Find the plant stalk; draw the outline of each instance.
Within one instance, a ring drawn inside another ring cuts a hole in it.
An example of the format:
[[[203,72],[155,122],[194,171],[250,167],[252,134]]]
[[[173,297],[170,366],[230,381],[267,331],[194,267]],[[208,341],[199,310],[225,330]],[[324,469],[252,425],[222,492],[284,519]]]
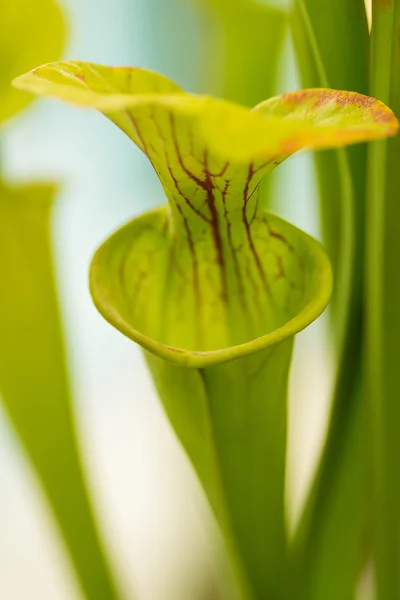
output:
[[[328,431],[315,477],[294,540],[294,561],[304,598],[353,598],[356,579],[361,566],[358,553],[365,525],[365,513],[360,510],[363,500],[365,476],[364,460],[365,428],[360,387],[362,360],[362,333],[364,225],[364,211],[366,156],[365,146],[346,150],[317,154],[317,163],[322,203],[323,225],[336,274],[336,282],[332,313],[338,361]],[[358,26],[356,39],[364,42],[356,47],[357,57],[347,49],[351,58],[346,69],[342,69],[340,56],[335,60],[329,53],[323,30],[328,25],[338,34],[346,35],[348,25],[326,2],[316,3],[311,0],[297,0],[293,23],[296,46],[304,85],[355,89],[366,94],[367,53],[367,28]],[[340,577],[335,576],[335,585],[332,585],[331,563],[343,560]],[[360,6],[346,9],[347,19],[361,11]],[[326,10],[333,11],[335,20],[327,24]],[[351,526],[351,544],[344,532]],[[337,183],[332,181],[333,169],[337,171]],[[341,47],[342,59],[342,63],[347,51]]]
[[[372,517],[373,552],[376,575],[377,600],[397,600],[400,595],[400,518],[399,514],[400,494],[398,459],[400,452],[399,434],[400,424],[398,369],[396,357],[400,332],[398,310],[400,299],[398,261],[400,250],[398,229],[399,157],[399,142],[397,138],[391,142],[378,142],[371,145],[368,157],[367,206],[366,234],[367,238],[366,261],[366,341],[365,366],[371,460],[372,500],[373,504]],[[399,93],[400,43],[400,2],[396,0],[373,0],[372,11],[372,37],[370,75],[370,93],[391,105],[399,117],[400,110]]]

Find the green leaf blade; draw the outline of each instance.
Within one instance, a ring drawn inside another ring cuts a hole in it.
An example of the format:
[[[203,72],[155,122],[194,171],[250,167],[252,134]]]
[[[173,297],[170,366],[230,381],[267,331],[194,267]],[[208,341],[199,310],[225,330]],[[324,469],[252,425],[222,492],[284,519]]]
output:
[[[319,153],[316,157],[320,189],[323,235],[336,274],[336,291],[332,297],[334,330],[338,351],[338,363],[330,425],[322,456],[298,533],[298,539],[303,546],[303,557],[308,563],[308,576],[303,562],[300,577],[308,577],[312,592],[306,592],[306,598],[353,598],[364,556],[362,538],[366,523],[359,518],[363,511],[366,466],[365,447],[354,440],[363,440],[365,421],[359,395],[362,346],[364,232],[366,160],[366,148],[360,146],[336,153]],[[368,68],[369,38],[364,2],[297,0],[292,18],[292,27],[303,83],[308,86],[321,85],[353,90],[364,94],[368,92]],[[338,565],[333,584],[331,569],[332,564]],[[352,485],[344,484],[350,478]]]
[[[207,42],[202,50],[202,63],[206,90],[211,87],[213,94],[250,107],[258,103],[263,99],[275,94],[278,75],[278,67],[288,20],[286,12],[267,4],[262,5],[252,1],[234,3],[226,0],[216,2],[205,0],[197,3],[204,19]]]
[[[400,425],[400,412],[396,401],[399,388],[396,350],[399,331],[399,321],[396,308],[399,296],[397,257],[399,249],[398,232],[396,226],[398,211],[399,162],[400,149],[398,136],[392,143],[374,144],[369,148],[368,159],[367,202],[366,311],[366,348],[365,361],[369,426],[371,434],[370,454],[372,481],[372,526],[373,556],[375,564],[377,599],[394,598],[400,594],[400,580],[398,570],[398,563],[400,559],[400,523],[397,509],[400,497],[400,488],[398,480],[398,429]],[[371,43],[371,88],[392,104],[396,113],[400,112],[399,83],[400,49],[400,2],[373,2],[373,23]]]
[[[0,53],[2,60],[0,75],[0,124],[9,119],[28,105],[33,100],[29,95],[11,87],[11,81],[22,71],[28,70],[45,61],[53,60],[59,57],[64,46],[65,36],[65,26],[63,17],[60,7],[52,0],[39,0],[35,3],[28,0],[19,0],[15,2],[3,2],[1,8],[0,35]]]
[[[101,544],[91,507],[78,450],[65,362],[59,313],[56,298],[49,234],[49,221],[54,188],[42,186],[32,186],[25,188],[7,188],[0,182],[0,268],[3,291],[0,300],[0,390],[6,410],[38,476],[59,526],[87,600],[115,600],[119,598]]]

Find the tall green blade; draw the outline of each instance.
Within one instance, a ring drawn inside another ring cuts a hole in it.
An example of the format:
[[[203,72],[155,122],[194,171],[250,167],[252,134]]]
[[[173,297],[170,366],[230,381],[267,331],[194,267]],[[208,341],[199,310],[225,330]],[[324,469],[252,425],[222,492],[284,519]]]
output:
[[[60,55],[64,46],[65,38],[65,25],[62,12],[58,4],[52,0],[15,0],[11,1],[1,0],[0,7],[0,125],[28,105],[33,100],[30,96],[11,87],[11,81],[23,70],[32,68],[39,63],[57,59]]]
[[[49,230],[49,222],[54,189],[43,186],[8,188],[0,180],[0,394],[16,432],[24,447],[44,489],[68,549],[83,591],[88,600],[114,600],[118,597],[102,548],[84,480],[77,444],[67,377],[59,313],[56,297]]]
[[[203,69],[205,73],[205,87],[217,95],[247,106],[252,106],[276,93],[278,66],[287,24],[287,13],[266,3],[262,4],[253,0],[197,0],[204,15],[204,22],[207,35],[203,50]]]
[[[331,2],[327,0],[296,0],[292,17],[292,31],[302,79],[307,86],[319,86],[352,90],[362,93],[368,93],[368,32],[363,0]],[[340,327],[341,337],[347,337],[346,327],[349,299],[357,295],[359,304],[352,313],[350,322],[360,309],[362,283],[357,273],[362,269],[355,267],[354,262],[359,266],[363,243],[363,225],[365,186],[365,146],[359,146],[339,153],[329,152],[316,154],[320,190],[322,222],[325,242],[332,260],[338,282],[333,301],[338,310],[337,321],[341,321]],[[332,40],[341,40],[332,53]],[[353,321],[358,324],[359,319]]]
[[[366,372],[372,466],[373,496],[373,546],[376,574],[378,600],[390,600],[400,597],[399,565],[400,561],[400,472],[398,462],[400,451],[399,435],[400,427],[400,411],[398,403],[400,388],[398,369],[398,341],[400,333],[400,323],[398,311],[400,296],[398,261],[400,246],[398,227],[400,178],[400,142],[398,137],[390,144],[373,144],[370,148],[368,159],[366,289],[366,321],[367,331]],[[400,1],[385,1],[373,2],[373,14],[371,64],[371,90],[392,103],[396,112],[400,114]]]
[[[363,428],[364,420],[361,399],[358,391],[362,341],[362,269],[365,178],[366,170],[365,147],[357,147],[345,151],[320,153],[317,158],[324,235],[336,272],[336,290],[333,297],[335,334],[339,329],[338,344],[338,368],[329,430],[322,457],[298,533],[297,542],[300,546],[302,577],[308,578],[312,598],[353,598],[356,583],[361,565],[363,522],[361,518],[365,479]],[[308,0],[297,0],[293,20],[293,33],[301,71],[307,85],[328,85],[365,92],[367,85],[368,31],[363,1],[335,2]],[[340,565],[333,579],[332,564]],[[332,50],[334,39],[342,41]]]

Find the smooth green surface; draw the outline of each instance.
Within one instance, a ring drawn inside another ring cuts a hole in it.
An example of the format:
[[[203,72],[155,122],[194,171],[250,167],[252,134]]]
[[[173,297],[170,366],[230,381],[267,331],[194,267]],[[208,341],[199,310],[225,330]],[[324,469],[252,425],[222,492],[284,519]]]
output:
[[[329,483],[324,477],[321,481],[320,495],[324,497],[323,505],[318,504],[314,519],[314,536],[306,551],[309,556],[313,553],[309,566],[312,574],[299,595],[309,600],[314,599],[335,600],[339,598],[345,600],[354,600],[358,582],[368,556],[368,528],[369,506],[366,500],[366,486],[367,466],[365,460],[360,460],[367,452],[367,442],[365,432],[365,412],[361,393],[359,393],[347,413],[346,427],[342,427],[340,447],[333,462],[326,465],[331,470]]]
[[[203,17],[205,36],[204,46],[202,50],[202,64],[205,75],[205,87],[212,90],[214,94],[247,106],[252,106],[276,93],[278,69],[287,22],[287,13],[267,4],[261,4],[252,0],[233,2],[229,0],[201,0],[196,2]]]
[[[400,518],[399,514],[400,490],[398,458],[400,453],[399,439],[400,413],[398,402],[400,388],[398,379],[397,342],[400,329],[398,306],[400,295],[397,259],[399,254],[398,213],[400,181],[399,170],[400,145],[398,137],[392,144],[374,144],[369,148],[368,163],[366,290],[366,330],[367,334],[366,363],[367,396],[369,413],[370,449],[372,484],[372,525],[373,555],[375,560],[377,600],[394,600],[400,596]],[[373,19],[371,57],[371,89],[392,104],[396,112],[400,112],[399,80],[400,58],[400,1],[373,2]]]
[[[7,187],[0,175],[0,262],[1,284],[0,311],[0,395],[18,437],[48,499],[85,597],[91,600],[113,600],[118,597],[103,552],[84,479],[75,433],[60,321],[54,282],[50,236],[50,215],[55,188],[50,186]],[[65,31],[63,16],[58,5],[51,0],[16,0],[12,2],[1,1],[0,14],[0,125],[32,102],[31,96],[12,87],[10,82],[23,69],[31,68],[39,61],[55,59],[60,55],[64,43]]]
[[[362,315],[364,232],[364,206],[366,167],[364,146],[343,151],[318,154],[316,158],[320,187],[321,209],[324,237],[336,274],[336,289],[333,299],[333,328],[338,348],[338,366],[331,418],[322,457],[304,514],[298,536],[302,549],[301,578],[308,578],[311,598],[353,598],[364,556],[363,539],[366,526],[365,491],[366,461],[364,439],[365,416],[360,396],[360,372],[362,341]],[[363,0],[330,3],[326,1],[298,0],[293,18],[295,43],[304,82],[308,85],[314,84],[333,85],[366,93],[367,88],[368,71],[368,31]]]
[[[238,571],[243,597],[254,598],[285,598],[287,593],[287,556],[283,508],[286,429],[286,411],[287,379],[292,343],[289,339],[280,345],[240,359],[199,370],[184,368],[159,359],[152,355],[146,357],[167,414],[197,473],[224,534]]]
[[[366,163],[365,146],[359,146],[339,153],[325,152],[316,155],[317,170],[321,201],[320,208],[325,244],[331,258],[338,283],[333,299],[333,307],[337,313],[335,327],[339,347],[343,342],[343,337],[351,338],[358,335],[356,325],[354,334],[347,335],[347,321],[357,323],[356,315],[361,311],[362,279],[362,261],[364,230],[363,224],[365,212],[364,208]],[[296,0],[292,17],[292,31],[303,84],[308,86],[319,85],[351,90],[364,94],[368,92],[368,30],[363,0],[331,2],[327,0]],[[340,38],[341,44],[334,43],[336,51],[332,52],[332,43]]]
[[[53,0],[15,0],[11,1],[1,0],[0,5],[0,124],[8,119],[21,110],[32,101],[32,97],[11,87],[11,81],[21,72],[32,68],[39,63],[57,59],[60,55],[64,46],[65,34],[65,28],[63,16],[59,7]]]
[[[37,186],[8,188],[0,180],[0,268],[1,276],[0,315],[0,392],[11,421],[39,478],[60,528],[86,598],[90,600],[114,600],[119,597],[116,593],[102,549],[89,500],[78,451],[65,363],[60,320],[56,296],[49,233],[49,222],[54,191],[53,187]]]

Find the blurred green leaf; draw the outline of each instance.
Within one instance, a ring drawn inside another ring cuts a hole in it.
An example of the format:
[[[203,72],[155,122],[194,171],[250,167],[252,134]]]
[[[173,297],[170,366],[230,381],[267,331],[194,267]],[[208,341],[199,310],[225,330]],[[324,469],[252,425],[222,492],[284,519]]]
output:
[[[398,260],[400,251],[399,220],[400,162],[400,141],[398,136],[389,144],[374,144],[369,147],[368,158],[367,198],[366,309],[366,351],[365,355],[366,395],[369,412],[370,451],[372,484],[372,533],[376,580],[376,600],[394,599],[400,597],[400,515],[399,511],[400,499],[399,457],[400,453],[400,410],[399,406],[400,388],[398,362],[398,341],[400,333],[399,305],[400,299],[399,272]],[[394,110],[400,115],[400,2],[396,0],[372,1],[371,76],[371,90],[393,105]]]
[[[31,96],[11,87],[11,81],[19,74],[34,67],[35,65],[57,59],[60,55],[64,46],[65,30],[63,15],[57,4],[52,0],[0,0],[0,124],[16,114],[32,101]]]
[[[85,485],[82,467],[78,452],[64,353],[59,312],[55,289],[49,228],[49,224],[54,188],[45,186],[7,187],[0,180],[0,265],[1,281],[0,308],[0,393],[12,423],[38,475],[59,525],[87,600],[114,600],[118,598],[102,549]]]
[[[317,158],[324,237],[336,274],[336,289],[334,296],[333,328],[337,342],[339,362],[329,430],[319,467],[298,534],[298,540],[303,551],[302,577],[309,580],[312,598],[353,598],[364,549],[361,544],[365,524],[359,515],[366,516],[362,506],[364,502],[366,459],[363,443],[365,422],[360,396],[362,336],[363,300],[364,209],[366,167],[365,147],[357,147],[345,151],[318,153]],[[368,29],[363,1],[296,0],[292,23],[295,45],[304,84],[330,86],[366,93],[368,80]],[[332,565],[338,565],[333,584]]]
[[[308,87],[320,86],[346,90],[351,90],[364,94],[368,94],[368,31],[363,0],[330,2],[330,0],[295,0],[292,16],[292,32],[303,84]],[[363,230],[365,186],[365,147],[358,146],[339,154],[332,152],[317,153],[316,157],[318,178],[320,189],[320,206],[325,242],[336,272],[342,281],[343,264],[352,260],[348,254],[348,246],[355,243],[354,252],[360,254],[363,237]],[[349,205],[354,204],[354,211],[358,219],[353,223],[355,216],[349,218]],[[337,292],[342,296],[343,280]],[[357,231],[346,233],[351,226]],[[354,277],[361,280],[355,268]],[[343,159],[349,166],[343,166]],[[337,294],[332,298],[335,304]],[[363,287],[358,280],[358,288]],[[344,235],[346,240],[341,243]]]
[[[247,106],[252,106],[276,93],[278,66],[288,19],[285,12],[267,4],[263,4],[250,0],[233,2],[229,0],[204,0],[197,2],[204,13],[205,27],[207,34],[207,41],[202,52],[202,60],[206,89],[211,88],[214,94]]]

